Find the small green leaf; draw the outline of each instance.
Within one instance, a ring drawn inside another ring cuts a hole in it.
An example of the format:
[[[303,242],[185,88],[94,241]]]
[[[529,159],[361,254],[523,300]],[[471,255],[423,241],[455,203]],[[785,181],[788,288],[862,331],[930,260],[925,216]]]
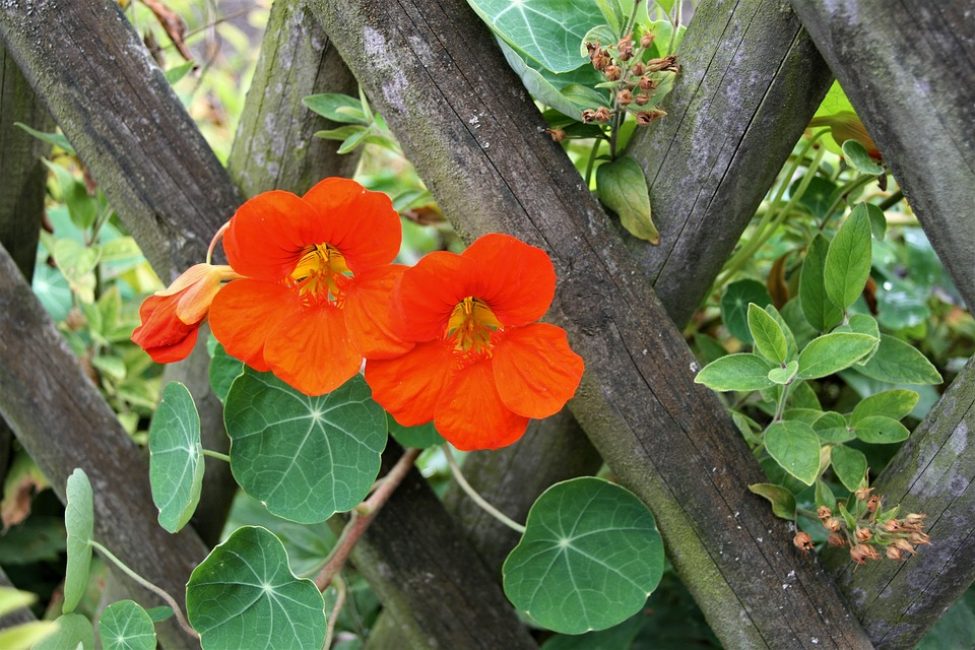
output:
[[[652,514],[638,498],[623,488],[596,477],[583,477],[555,484],[544,492],[530,509],[523,537],[503,565],[504,591],[514,606],[546,628],[566,634],[575,634],[608,628],[625,620],[640,610],[659,582],[664,569],[664,549]]]
[[[819,474],[820,460],[820,445],[818,436],[808,424],[787,421],[772,423],[765,432],[765,446],[770,456],[791,475],[806,485],[812,486]]]
[[[859,142],[855,140],[846,140],[842,145],[842,150],[848,162],[855,168],[864,174],[875,175],[879,175],[884,173],[884,168],[871,157],[864,146]]]
[[[773,514],[786,520],[795,521],[796,515],[796,503],[794,495],[786,488],[777,484],[767,483],[756,483],[748,486],[750,491],[767,499],[772,505]]]
[[[834,374],[852,365],[871,352],[877,340],[869,335],[840,332],[835,332],[818,337],[809,343],[802,351],[799,356],[799,376],[803,379],[814,379]]]
[[[170,85],[174,85],[186,76],[189,72],[193,70],[196,64],[194,61],[188,61],[172,67],[164,71],[164,75],[167,81]]]
[[[773,304],[767,304],[765,308],[766,313],[774,319],[778,324],[786,339],[787,347],[787,358],[792,360],[798,353],[798,348],[795,336],[785,319],[775,307]]]
[[[32,593],[21,591],[11,587],[0,586],[0,617],[22,608],[28,607],[37,600],[36,596]]]
[[[763,308],[772,302],[771,298],[765,285],[752,279],[744,279],[729,284],[722,296],[720,305],[723,323],[732,335],[746,343],[752,343],[752,337],[748,327],[747,315],[750,304],[754,303]]]
[[[936,367],[919,351],[904,341],[888,335],[881,335],[880,344],[873,356],[868,362],[856,368],[862,374],[873,379],[889,383],[914,385],[941,384],[943,380]]]
[[[234,380],[244,372],[244,363],[229,355],[221,344],[216,344],[212,354],[209,370],[209,379],[211,387],[221,404],[225,404],[229,391]]]
[[[192,395],[184,385],[178,382],[170,382],[163,391],[161,400],[149,427],[150,473],[150,483],[153,500],[159,511],[158,520],[160,525],[171,533],[176,533],[186,525],[194,513],[200,498],[204,471],[201,441],[200,420]]]
[[[800,273],[799,294],[799,303],[805,318],[812,327],[819,331],[829,330],[841,321],[843,317],[843,310],[830,301],[824,285],[824,268],[829,245],[828,241],[821,235],[817,235],[810,244]]]
[[[861,420],[869,416],[880,415],[899,420],[912,412],[921,396],[915,391],[903,389],[895,389],[874,394],[859,402],[850,416],[850,424],[854,425]]]
[[[75,156],[76,152],[68,140],[63,134],[56,132],[52,133],[42,132],[34,129],[20,122],[14,122],[14,124],[36,138],[60,148],[70,155]]]
[[[799,367],[797,360],[792,360],[784,367],[773,368],[768,374],[768,379],[776,384],[783,385],[789,384],[796,375]]]
[[[280,648],[322,648],[325,638],[325,619],[323,598],[313,582],[297,578],[291,571],[285,547],[277,537],[265,528],[247,526],[239,528],[223,543],[216,547],[192,573],[186,588],[186,606],[189,623],[200,633],[203,650],[272,650]]]
[[[841,443],[854,439],[856,436],[849,428],[845,417],[837,412],[830,411],[823,414],[815,420],[812,426],[822,442],[829,443]]]
[[[604,24],[602,25],[597,25],[588,31],[580,42],[580,56],[589,57],[588,44],[598,45],[604,47],[614,44],[620,39],[609,25]],[[604,16],[609,20],[618,20],[622,18],[624,22],[629,16],[619,16],[617,11],[607,11],[604,3],[599,2]],[[618,10],[618,5],[613,8]]]
[[[747,323],[754,342],[755,348],[760,354],[771,361],[778,363],[785,363],[788,357],[788,341],[778,321],[755,303],[750,303],[747,309]]]
[[[366,144],[367,139],[372,135],[372,130],[367,128],[354,133],[345,139],[336,152],[342,156],[354,150],[361,145]]]
[[[871,225],[866,206],[858,203],[829,245],[825,260],[824,273],[824,285],[826,293],[832,303],[843,309],[853,304],[861,294],[869,276],[871,265]]]
[[[760,390],[771,387],[774,383],[768,378],[769,371],[773,369],[773,365],[768,361],[757,355],[749,353],[740,353],[722,357],[704,367],[695,377],[695,383],[702,384],[716,391],[745,391]]]
[[[68,613],[57,618],[54,622],[57,626],[57,630],[42,641],[33,646],[33,650],[79,650],[96,650],[95,638],[93,625],[87,618],[79,614]]]
[[[445,442],[436,430],[432,422],[423,425],[408,427],[399,424],[392,416],[387,413],[388,432],[403,448],[414,448],[423,449],[439,445]]]
[[[852,427],[857,437],[865,442],[875,444],[886,444],[900,442],[907,439],[911,432],[898,420],[888,417],[877,415],[870,415],[860,420]]]
[[[87,588],[92,552],[91,542],[93,538],[94,512],[92,488],[86,473],[77,467],[67,479],[66,490],[65,523],[67,542],[67,561],[63,592],[62,614],[69,614],[77,607]]]
[[[371,399],[371,393],[361,376],[356,376],[331,393],[316,397],[305,396],[270,374],[247,369],[233,382],[226,401],[225,422],[231,441],[231,469],[236,480],[247,493],[263,502],[272,513],[298,523],[315,523],[323,521],[335,513],[351,510],[367,495],[379,471],[381,453],[387,441],[386,413]]]
[[[838,480],[851,492],[857,489],[865,475],[868,467],[866,456],[858,450],[842,445],[837,445],[831,448],[831,462],[833,470]]]
[[[651,218],[651,207],[647,182],[640,164],[631,157],[623,156],[613,161],[599,166],[596,171],[597,191],[599,198],[605,205],[619,216],[622,225],[632,235],[656,245],[660,243],[660,235]]]
[[[143,608],[132,600],[123,600],[111,604],[103,611],[99,620],[99,636],[104,650],[156,650],[156,636],[153,620]]]
[[[304,97],[301,102],[312,111],[334,122],[367,125],[371,122],[364,113],[361,101],[357,98],[342,94],[334,93],[324,93]]]
[[[821,479],[816,481],[815,492],[815,503],[818,505],[825,505],[832,510],[836,510],[836,499],[831,489],[827,483]]]

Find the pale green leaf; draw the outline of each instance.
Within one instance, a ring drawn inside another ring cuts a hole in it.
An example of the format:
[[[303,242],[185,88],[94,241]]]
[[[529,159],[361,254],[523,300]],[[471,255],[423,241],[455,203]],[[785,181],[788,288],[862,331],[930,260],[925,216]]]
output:
[[[908,343],[888,335],[881,335],[880,344],[873,356],[868,362],[855,368],[861,373],[873,379],[889,383],[915,385],[940,384],[943,380],[936,367],[919,351]]]
[[[56,630],[39,643],[33,646],[33,650],[84,650],[96,650],[95,638],[93,625],[87,618],[79,614],[67,613],[57,618],[54,622],[57,626]]]
[[[188,61],[172,67],[164,71],[164,76],[170,85],[174,85],[186,76],[189,72],[193,70],[196,65],[195,61]]]
[[[747,308],[747,323],[754,342],[755,350],[771,361],[782,364],[788,360],[788,343],[785,333],[777,320],[756,304],[752,303]]]
[[[633,236],[647,241],[655,245],[660,243],[660,235],[652,220],[649,191],[643,171],[639,163],[631,157],[623,156],[613,161],[600,165],[596,171],[597,191],[600,201],[619,216],[621,224]]]
[[[812,486],[819,474],[820,462],[820,446],[819,439],[814,430],[807,424],[794,421],[774,422],[765,432],[765,447],[771,457],[788,473],[806,485]]]
[[[67,561],[63,592],[62,612],[69,615],[77,606],[87,589],[92,553],[91,542],[93,538],[94,514],[92,487],[86,474],[81,468],[76,468],[67,480],[66,490],[65,522],[67,542]]]
[[[150,483],[153,500],[159,511],[158,522],[166,530],[174,534],[183,528],[192,516],[200,499],[204,470],[201,441],[200,419],[192,396],[187,388],[179,382],[171,382],[163,389],[162,398],[150,424],[149,433],[150,467]]]
[[[123,600],[110,604],[102,613],[99,620],[99,636],[104,650],[154,650],[156,646],[156,636],[153,620],[143,608],[132,600]]]
[[[876,339],[868,335],[842,332],[835,332],[818,337],[809,343],[802,351],[799,356],[799,376],[804,379],[814,379],[830,375],[851,366],[866,355],[870,353],[876,343]]]
[[[853,426],[859,421],[869,416],[880,415],[898,420],[910,414],[916,405],[920,397],[916,391],[901,389],[895,389],[874,394],[860,401],[854,409],[850,417],[850,422]]]
[[[370,124],[370,120],[364,113],[361,101],[357,98],[342,94],[334,93],[324,93],[302,97],[302,104],[314,112],[334,122],[366,125]]]
[[[771,387],[774,383],[768,378],[769,371],[773,369],[773,364],[760,356],[749,353],[740,353],[725,356],[718,359],[704,367],[695,377],[695,383],[702,384],[716,391],[745,391],[760,390]]]
[[[889,444],[903,441],[909,437],[910,431],[899,421],[890,417],[879,415],[869,415],[858,421],[852,426],[857,438],[865,442],[875,444]]]
[[[57,631],[59,625],[53,621],[31,621],[22,624],[0,629],[0,648],[11,650],[26,650],[30,648],[40,648],[43,641]]]

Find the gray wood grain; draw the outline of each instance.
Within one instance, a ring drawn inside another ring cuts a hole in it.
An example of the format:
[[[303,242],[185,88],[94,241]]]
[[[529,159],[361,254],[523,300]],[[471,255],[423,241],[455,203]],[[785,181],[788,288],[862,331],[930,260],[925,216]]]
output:
[[[692,383],[697,365],[681,336],[638,271],[631,256],[561,150],[542,134],[541,118],[483,26],[460,0],[387,3],[315,0],[328,33],[402,143],[404,149],[459,230],[469,238],[490,231],[507,231],[549,251],[561,278],[550,319],[568,329],[571,341],[587,362],[587,374],[571,409],[619,479],[652,506],[674,562],[725,644],[734,647],[870,647],[867,640],[821,569],[810,559],[797,557],[788,547],[789,532],[746,487],[762,479],[760,471],[714,394]]]

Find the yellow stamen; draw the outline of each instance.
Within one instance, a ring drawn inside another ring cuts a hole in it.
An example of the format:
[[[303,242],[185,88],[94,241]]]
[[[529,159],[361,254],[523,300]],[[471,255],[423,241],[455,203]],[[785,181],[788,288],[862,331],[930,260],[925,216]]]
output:
[[[326,298],[331,301],[339,300],[344,282],[351,273],[341,252],[327,244],[317,244],[307,248],[290,275],[301,296],[312,298]]]
[[[454,350],[465,353],[469,352],[480,353],[491,350],[491,334],[503,327],[488,305],[483,300],[468,296],[456,305],[448,321],[445,337],[454,340]]]

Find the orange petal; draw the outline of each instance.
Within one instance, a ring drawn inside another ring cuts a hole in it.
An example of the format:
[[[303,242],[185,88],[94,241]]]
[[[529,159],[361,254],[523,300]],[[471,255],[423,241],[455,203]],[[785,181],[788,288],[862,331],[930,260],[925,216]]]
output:
[[[470,294],[466,286],[470,266],[464,258],[453,253],[439,251],[427,254],[414,266],[404,272],[393,294],[392,312],[394,331],[403,339],[413,341],[428,341],[442,338],[450,315],[457,304]]]
[[[234,215],[224,236],[223,244],[229,263],[237,273],[253,278],[274,281],[283,279],[291,273],[306,247],[319,242],[309,240],[305,232],[309,224],[315,223],[319,218],[315,209],[301,198],[289,192],[276,190],[259,194],[243,204]]]
[[[498,233],[492,233],[479,238],[465,250],[462,256],[471,262],[470,294],[485,301],[505,327],[518,326],[534,322],[541,318],[548,309],[554,296],[556,280],[554,267],[547,253],[541,249],[527,244],[512,236]]]
[[[351,270],[355,273],[391,263],[399,251],[402,235],[399,214],[393,209],[391,200],[386,194],[367,190],[355,181],[342,178],[325,178],[308,191],[303,197],[316,211],[320,217],[308,227],[307,234],[319,243],[329,243],[341,252]]]
[[[282,283],[245,279],[230,282],[219,290],[210,307],[209,320],[211,331],[230,355],[261,371],[269,370],[264,358],[264,347],[269,334],[278,323],[283,315],[297,300],[295,294]]]
[[[502,402],[496,387],[490,359],[486,358],[461,369],[455,369],[448,379],[436,407],[434,422],[437,431],[448,441],[460,450],[469,451],[504,447],[517,441],[525,432],[529,419],[513,412]]]
[[[199,323],[187,324],[179,319],[176,312],[179,299],[178,295],[170,296],[150,296],[144,300],[140,308],[141,323],[132,333],[131,340],[144,349],[156,363],[169,363],[179,361],[189,355],[197,339]]]
[[[570,348],[566,332],[560,327],[543,323],[537,323],[528,326],[508,329],[496,340],[493,362],[493,374],[501,399],[508,408],[521,415],[532,418],[543,418],[557,413],[574,394],[578,387],[584,370],[584,363],[581,357]]]
[[[414,426],[426,423],[433,419],[436,405],[453,362],[453,357],[449,346],[438,340],[420,344],[402,356],[385,360],[369,360],[366,365],[365,378],[373,392],[373,399],[385,409],[403,426]]]
[[[346,324],[352,341],[363,356],[368,359],[378,359],[395,357],[407,352],[415,345],[411,342],[405,342],[393,333],[390,303],[393,289],[406,267],[399,265],[386,265],[376,269],[357,274],[349,284],[345,298],[344,311]]]
[[[309,307],[295,300],[287,309],[283,310],[275,328],[269,334],[264,349],[264,357],[274,374],[297,390],[307,395],[320,395],[336,389],[358,373],[363,359],[350,340],[342,311],[330,305],[322,304]]]

